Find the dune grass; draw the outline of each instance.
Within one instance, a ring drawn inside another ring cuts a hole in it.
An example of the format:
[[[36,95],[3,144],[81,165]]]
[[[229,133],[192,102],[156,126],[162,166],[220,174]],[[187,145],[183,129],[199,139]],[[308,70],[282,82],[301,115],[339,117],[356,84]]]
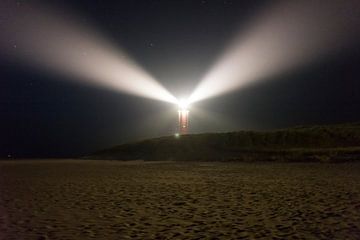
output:
[[[108,159],[131,160],[139,159],[148,160],[166,160],[189,161],[319,161],[323,162],[352,161],[360,159],[360,123],[319,126],[301,126],[292,128],[269,131],[258,132],[254,131],[246,131],[222,133],[212,133],[184,135],[179,138],[169,136],[141,141],[117,146],[97,152],[87,157],[94,159]]]

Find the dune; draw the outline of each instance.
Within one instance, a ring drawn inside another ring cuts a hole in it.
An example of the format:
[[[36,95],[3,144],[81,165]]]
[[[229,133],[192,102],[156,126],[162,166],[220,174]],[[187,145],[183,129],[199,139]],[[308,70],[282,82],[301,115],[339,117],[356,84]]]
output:
[[[164,160],[177,161],[262,161],[311,162],[337,162],[358,161],[360,158],[360,123],[353,123],[351,124],[346,124],[315,126],[300,126],[292,128],[267,131],[246,131],[222,133],[212,133],[183,135],[179,137],[169,136],[135,142],[121,145],[98,151],[83,158],[92,159],[135,160],[140,159],[150,161]]]

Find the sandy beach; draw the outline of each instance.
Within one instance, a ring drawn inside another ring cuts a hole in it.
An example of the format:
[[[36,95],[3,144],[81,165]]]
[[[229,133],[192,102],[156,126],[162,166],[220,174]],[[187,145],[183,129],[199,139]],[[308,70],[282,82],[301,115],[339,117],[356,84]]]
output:
[[[0,239],[169,239],[360,239],[360,163],[323,164],[319,163],[215,163],[139,162],[62,160],[0,161]]]

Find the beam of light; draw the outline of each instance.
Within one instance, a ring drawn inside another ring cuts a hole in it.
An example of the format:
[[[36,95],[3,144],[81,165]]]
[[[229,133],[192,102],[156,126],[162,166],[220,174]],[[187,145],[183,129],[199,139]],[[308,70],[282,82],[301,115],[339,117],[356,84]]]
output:
[[[286,0],[265,9],[249,24],[210,71],[205,76],[196,88],[190,97],[190,102],[194,102],[236,90],[250,83],[276,75],[310,63],[336,51],[341,50],[357,43],[359,39],[360,9],[360,1],[356,0],[307,0],[303,1],[293,0]]]
[[[177,100],[165,88],[142,69],[114,44],[108,41],[93,29],[86,24],[65,12],[57,10],[36,6],[18,4],[14,1],[6,2],[6,0],[0,2],[0,30],[1,34],[0,45],[3,54],[13,57],[17,60],[41,69],[44,69],[66,75],[69,78],[83,83],[107,88],[113,90],[148,98],[174,103],[176,104]]]

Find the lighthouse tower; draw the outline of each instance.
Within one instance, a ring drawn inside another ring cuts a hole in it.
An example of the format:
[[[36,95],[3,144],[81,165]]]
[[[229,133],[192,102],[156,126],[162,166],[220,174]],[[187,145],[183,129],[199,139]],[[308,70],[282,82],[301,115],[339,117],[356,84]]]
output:
[[[178,131],[180,135],[187,134],[189,129],[189,118],[188,101],[181,99],[178,103]]]
[[[178,124],[179,132],[181,135],[186,134],[188,133],[189,121],[189,110],[185,109],[179,109],[178,112]]]

